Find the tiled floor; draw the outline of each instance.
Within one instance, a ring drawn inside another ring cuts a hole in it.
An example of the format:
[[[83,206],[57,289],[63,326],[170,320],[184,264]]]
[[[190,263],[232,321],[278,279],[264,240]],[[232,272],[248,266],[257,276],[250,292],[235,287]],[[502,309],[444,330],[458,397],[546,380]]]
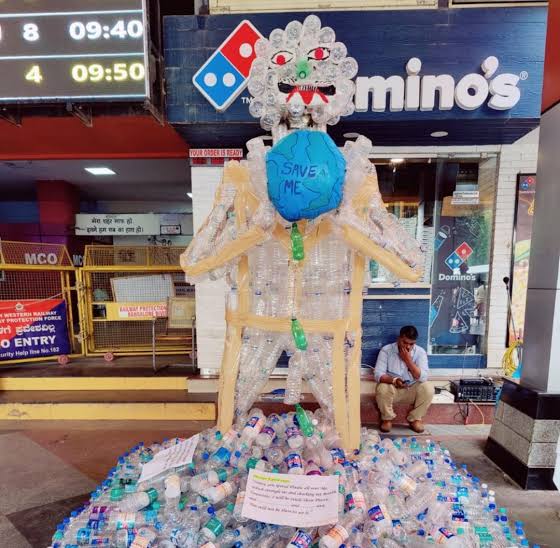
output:
[[[105,476],[120,455],[139,441],[151,442],[176,435],[188,436],[209,426],[207,422],[193,422],[100,421],[96,422],[72,421],[0,422],[0,548],[45,548],[49,543],[56,524],[88,498],[91,491]],[[449,448],[457,462],[466,463],[471,470],[497,491],[499,504],[507,506],[513,518],[525,521],[529,538],[543,546],[560,548],[560,494],[556,492],[526,492],[519,489],[481,453],[489,426],[459,426],[429,425],[426,435],[440,441]],[[394,428],[392,436],[411,435],[407,428]]]

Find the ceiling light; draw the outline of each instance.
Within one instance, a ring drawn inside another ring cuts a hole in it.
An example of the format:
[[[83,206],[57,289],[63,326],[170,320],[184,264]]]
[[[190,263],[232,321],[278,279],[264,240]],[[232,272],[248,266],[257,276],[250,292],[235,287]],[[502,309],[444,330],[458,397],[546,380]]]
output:
[[[98,176],[115,175],[116,173],[111,169],[107,167],[103,166],[98,166],[100,167],[88,167],[84,168],[84,170],[93,175]]]
[[[349,139],[358,138],[360,134],[355,132],[348,132],[343,134],[343,137]]]
[[[439,138],[448,136],[448,132],[446,131],[435,131],[431,133],[430,136],[435,138]]]
[[[187,192],[187,196],[192,199],[192,192]]]
[[[404,162],[404,159],[402,158],[391,158],[390,162],[393,164],[399,164]]]

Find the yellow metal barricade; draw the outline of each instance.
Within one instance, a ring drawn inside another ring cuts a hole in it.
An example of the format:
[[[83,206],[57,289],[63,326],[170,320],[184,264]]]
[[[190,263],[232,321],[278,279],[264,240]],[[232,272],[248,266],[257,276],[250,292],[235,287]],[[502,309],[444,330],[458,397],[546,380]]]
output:
[[[82,355],[79,337],[75,335],[80,332],[77,301],[75,289],[76,273],[65,245],[58,244],[0,241],[0,366],[15,363],[50,360],[54,357],[62,364],[67,363],[69,357]]]
[[[84,320],[84,337],[86,355],[104,354],[107,361],[111,361],[115,355],[149,355],[153,352],[155,338],[157,354],[194,354],[193,345],[184,341],[193,340],[191,327],[174,330],[175,337],[164,337],[169,332],[168,303],[174,298],[194,299],[194,287],[186,283],[179,261],[180,254],[184,251],[184,247],[164,246],[116,246],[86,245],[83,268],[79,271],[81,291],[81,308]]]

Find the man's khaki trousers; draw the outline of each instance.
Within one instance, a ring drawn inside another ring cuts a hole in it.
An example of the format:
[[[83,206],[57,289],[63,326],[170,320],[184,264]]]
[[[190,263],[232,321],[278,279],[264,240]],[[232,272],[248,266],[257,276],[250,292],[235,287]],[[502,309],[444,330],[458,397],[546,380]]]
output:
[[[396,416],[393,409],[393,404],[401,403],[414,405],[412,409],[409,413],[407,419],[410,422],[417,420],[421,420],[426,414],[434,396],[434,388],[429,382],[417,382],[408,388],[397,388],[393,385],[385,383],[378,383],[376,390],[376,399],[381,415],[382,420],[393,420]]]

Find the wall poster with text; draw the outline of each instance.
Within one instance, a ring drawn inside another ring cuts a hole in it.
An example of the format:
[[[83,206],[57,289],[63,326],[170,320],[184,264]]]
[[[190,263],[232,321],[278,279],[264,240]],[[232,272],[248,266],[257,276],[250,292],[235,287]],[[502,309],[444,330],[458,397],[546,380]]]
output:
[[[29,300],[0,300],[0,361],[39,358],[50,356],[66,355],[71,353],[67,321],[66,302],[62,299],[46,299],[41,301]]]
[[[536,176],[532,174],[519,174],[517,184],[516,205],[514,230],[512,271],[510,284],[511,296],[511,318],[515,327],[515,333],[513,329],[512,321],[509,322],[508,331],[508,345],[518,338],[522,340],[524,336],[524,326],[526,299],[529,270],[529,265],[536,187]]]

